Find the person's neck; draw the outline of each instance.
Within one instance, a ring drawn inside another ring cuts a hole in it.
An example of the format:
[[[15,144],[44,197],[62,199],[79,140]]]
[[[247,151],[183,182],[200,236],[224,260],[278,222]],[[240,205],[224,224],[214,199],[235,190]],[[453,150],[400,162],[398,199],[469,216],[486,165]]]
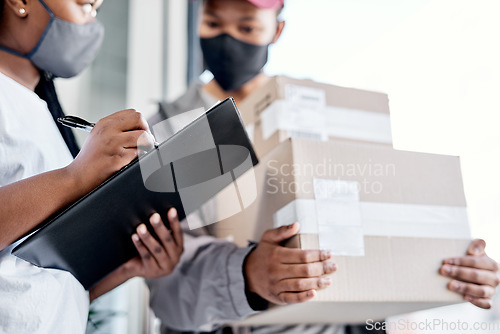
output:
[[[224,91],[220,86],[214,79],[209,82],[203,86],[204,90],[219,100],[223,100],[231,95],[234,99],[236,104],[242,101],[251,94],[266,83],[267,83],[270,78],[266,75],[264,73],[260,73],[252,79],[246,83],[240,88],[236,90],[232,91]]]
[[[33,91],[38,83],[40,79],[40,74],[38,69],[33,65],[29,59],[23,58],[12,54],[2,50],[0,50],[0,72],[22,85]]]

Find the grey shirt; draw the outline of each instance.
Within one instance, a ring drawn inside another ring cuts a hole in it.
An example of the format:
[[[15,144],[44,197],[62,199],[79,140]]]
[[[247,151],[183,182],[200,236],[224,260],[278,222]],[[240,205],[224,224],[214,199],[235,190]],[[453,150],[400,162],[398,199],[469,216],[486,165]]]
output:
[[[185,248],[180,263],[172,274],[161,278],[146,281],[151,291],[150,306],[162,323],[162,333],[177,333],[181,331],[206,331],[215,330],[223,324],[245,318],[257,312],[250,307],[245,290],[243,271],[244,260],[253,248],[239,248],[233,243],[215,238],[215,230],[214,225],[190,231],[184,221],[183,226],[185,238],[184,244]],[[183,96],[171,103],[161,103],[159,112],[149,120],[151,126],[169,117],[188,111],[202,107],[208,109],[216,102],[214,98],[202,90],[202,81],[196,81],[191,85]],[[303,325],[301,326],[270,326],[233,329],[238,333],[249,333],[268,334],[272,333],[337,334],[344,334],[344,326],[326,325]],[[257,304],[263,304],[259,300]]]
[[[172,274],[161,278],[146,281],[151,291],[150,304],[156,316],[161,319],[163,328],[166,324],[171,329],[186,331],[210,331],[216,329],[222,324],[246,317],[256,312],[249,305],[245,291],[245,284],[243,274],[243,264],[246,257],[254,247],[239,248],[233,243],[215,238],[212,225],[191,231],[183,220],[184,242],[185,250],[178,265]],[[202,83],[198,81],[190,86],[186,93],[174,102],[169,104],[163,103],[161,109],[168,112],[168,116],[160,111],[150,119],[149,123],[153,125],[169,117],[201,107],[208,108],[216,102],[211,96],[201,91]],[[202,216],[212,214],[209,206],[205,206]],[[161,332],[167,332],[166,328]]]

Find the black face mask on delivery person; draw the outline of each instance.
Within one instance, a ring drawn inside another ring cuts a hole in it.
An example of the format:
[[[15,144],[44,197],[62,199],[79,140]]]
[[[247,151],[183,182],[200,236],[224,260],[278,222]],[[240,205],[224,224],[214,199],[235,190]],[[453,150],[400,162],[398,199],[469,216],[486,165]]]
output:
[[[259,74],[266,63],[268,58],[268,49],[269,45],[260,45],[245,43],[235,38],[228,34],[222,34],[212,38],[201,38],[201,46],[205,62],[208,68],[213,74],[215,79],[224,91],[233,91],[239,89],[246,83]]]

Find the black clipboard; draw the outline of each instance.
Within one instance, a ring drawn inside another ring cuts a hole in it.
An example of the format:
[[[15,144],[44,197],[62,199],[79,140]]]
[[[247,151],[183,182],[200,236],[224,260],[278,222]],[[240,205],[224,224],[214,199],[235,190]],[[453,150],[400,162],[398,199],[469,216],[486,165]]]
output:
[[[172,207],[176,208],[180,219],[184,218],[196,208],[224,188],[224,183],[220,183],[192,199],[186,210],[180,192],[190,187],[224,174],[232,173],[233,180],[243,174],[248,168],[241,168],[243,160],[247,162],[246,166],[255,166],[258,161],[235,104],[231,97],[215,106],[150,152],[126,166],[88,194],[52,218],[41,224],[40,228],[15,248],[12,253],[16,256],[40,267],[66,270],[73,274],[86,289],[90,289],[103,278],[124,263],[138,254],[131,240],[131,236],[139,224],[145,223],[151,233],[155,235],[148,218],[157,211],[167,223],[167,211]],[[209,126],[212,138],[207,137],[207,125]],[[209,141],[213,141],[214,147],[206,147]],[[186,151],[191,151],[194,146],[194,153],[186,155]]]

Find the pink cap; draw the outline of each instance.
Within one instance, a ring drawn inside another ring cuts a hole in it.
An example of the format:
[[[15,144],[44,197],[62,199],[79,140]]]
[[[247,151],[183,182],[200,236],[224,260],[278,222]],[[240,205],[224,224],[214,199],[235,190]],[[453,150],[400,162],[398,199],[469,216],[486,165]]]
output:
[[[268,9],[277,9],[284,5],[284,0],[246,0],[255,6],[259,8]]]

